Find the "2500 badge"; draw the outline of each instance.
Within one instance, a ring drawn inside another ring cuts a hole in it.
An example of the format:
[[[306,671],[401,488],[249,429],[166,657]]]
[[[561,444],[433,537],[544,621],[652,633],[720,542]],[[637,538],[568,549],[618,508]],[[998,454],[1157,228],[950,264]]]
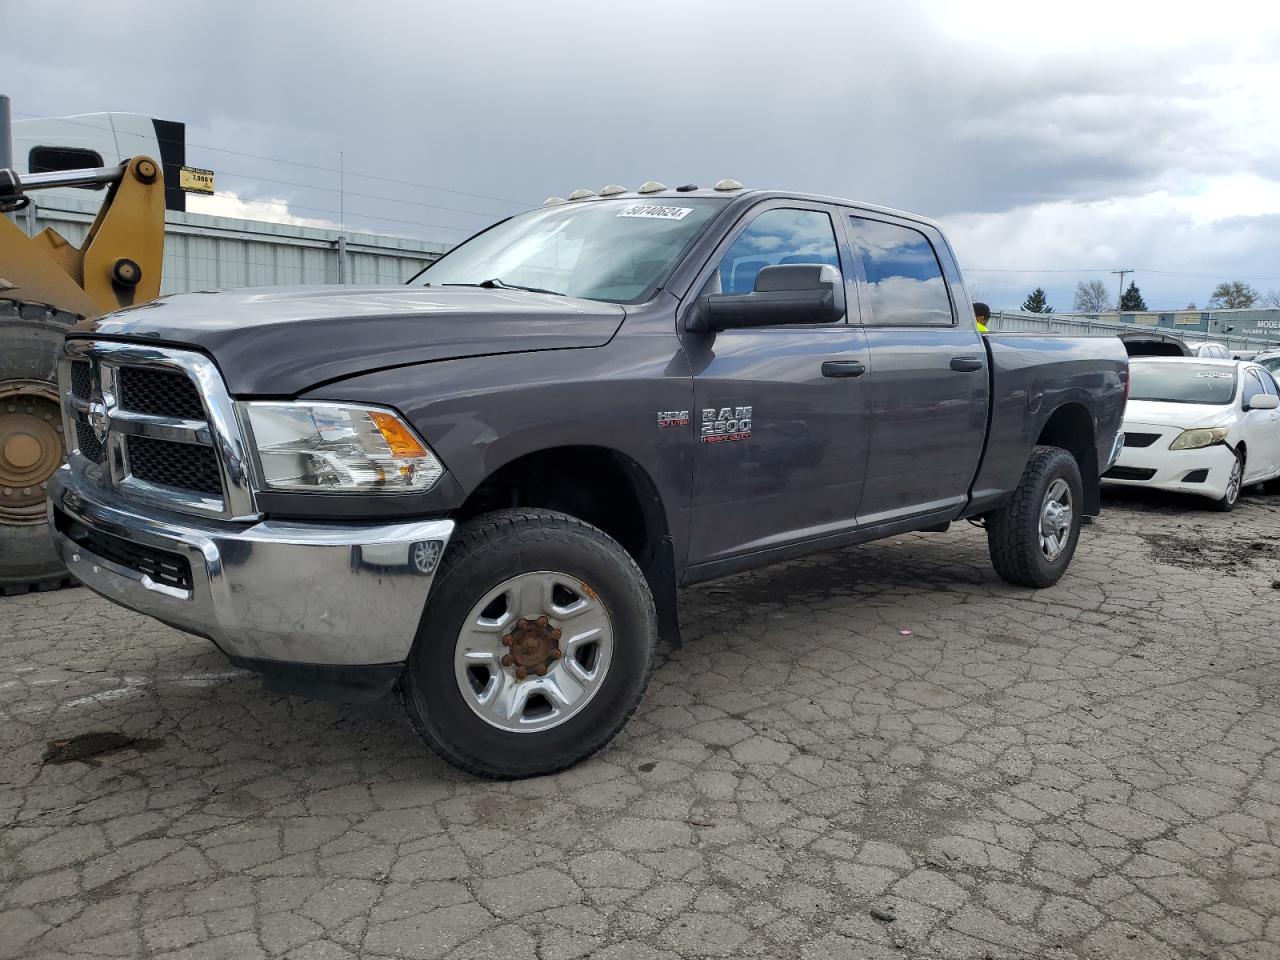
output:
[[[745,440],[751,436],[752,422],[752,406],[736,406],[738,407],[706,408],[702,409],[701,442],[712,443]]]

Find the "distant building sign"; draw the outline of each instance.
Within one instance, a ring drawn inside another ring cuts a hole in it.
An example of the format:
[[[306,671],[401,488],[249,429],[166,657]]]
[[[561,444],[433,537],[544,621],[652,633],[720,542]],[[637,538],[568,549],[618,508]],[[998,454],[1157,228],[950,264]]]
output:
[[[1184,313],[1179,313],[1174,315],[1174,323],[1177,325],[1182,325],[1201,326],[1203,319],[1199,313],[1188,314]]]
[[[180,186],[185,192],[211,195],[215,193],[214,182],[214,171],[183,166],[180,171]]]

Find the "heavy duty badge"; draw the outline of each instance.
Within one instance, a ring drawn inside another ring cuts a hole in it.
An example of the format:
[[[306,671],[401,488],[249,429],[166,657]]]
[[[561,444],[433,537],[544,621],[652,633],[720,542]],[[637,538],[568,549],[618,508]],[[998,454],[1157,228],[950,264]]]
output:
[[[738,407],[706,408],[702,409],[701,442],[710,443],[745,440],[751,436],[752,420],[752,406],[739,406]]]

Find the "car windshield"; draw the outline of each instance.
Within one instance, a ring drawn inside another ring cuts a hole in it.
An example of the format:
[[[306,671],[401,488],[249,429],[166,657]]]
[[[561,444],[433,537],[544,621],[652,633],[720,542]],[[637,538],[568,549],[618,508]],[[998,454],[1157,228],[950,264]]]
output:
[[[547,207],[512,218],[461,244],[423,272],[418,279],[429,286],[468,285],[524,288],[541,292],[611,302],[635,302],[648,296],[710,219],[728,202],[718,198],[681,198],[596,200]]]
[[[1129,399],[1213,405],[1225,405],[1231,403],[1234,397],[1236,384],[1236,368],[1227,365],[1175,361],[1171,362],[1131,363]]]
[[[1257,359],[1257,363],[1265,367],[1274,374],[1280,373],[1280,354],[1269,356]]]

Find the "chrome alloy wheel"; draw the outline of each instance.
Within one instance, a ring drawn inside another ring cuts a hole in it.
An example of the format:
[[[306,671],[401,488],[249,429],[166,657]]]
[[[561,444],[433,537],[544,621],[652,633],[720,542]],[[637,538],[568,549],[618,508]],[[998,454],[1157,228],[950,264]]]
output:
[[[541,570],[518,575],[493,588],[473,606],[457,638],[454,659],[456,681],[464,701],[482,720],[502,730],[516,733],[544,731],[564,723],[584,708],[599,690],[607,674],[615,645],[609,612],[593,589],[574,576]]]
[[[1070,488],[1066,480],[1060,478],[1053,481],[1046,493],[1040,515],[1039,538],[1041,550],[1048,561],[1056,561],[1066,548],[1071,532],[1073,517],[1073,508]]]
[[[1243,465],[1240,457],[1236,456],[1230,473],[1223,500],[1229,505],[1235,504],[1240,494],[1242,486]]]

